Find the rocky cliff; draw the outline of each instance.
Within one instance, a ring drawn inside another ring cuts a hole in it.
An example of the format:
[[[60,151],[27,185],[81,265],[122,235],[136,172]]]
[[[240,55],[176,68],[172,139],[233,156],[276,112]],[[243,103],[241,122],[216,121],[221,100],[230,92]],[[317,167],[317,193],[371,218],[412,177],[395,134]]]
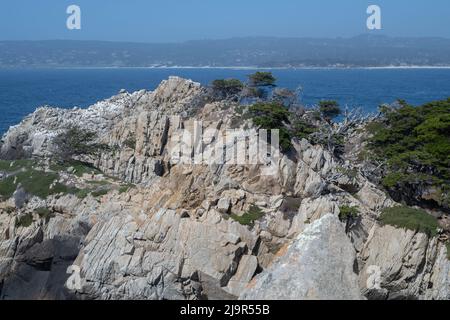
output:
[[[351,157],[351,147],[343,158],[338,159],[323,147],[303,139],[293,141],[293,153],[279,155],[271,174],[267,174],[267,164],[187,163],[177,158],[173,150],[180,151],[185,146],[177,144],[186,132],[197,133],[199,120],[205,137],[199,145],[203,152],[211,155],[219,143],[218,135],[233,127],[254,130],[250,119],[241,116],[241,106],[231,101],[212,101],[201,84],[172,76],[153,91],[125,92],[85,109],[40,108],[6,133],[0,145],[0,178],[4,189],[14,187],[0,202],[0,298],[67,299],[324,299],[450,299],[450,266],[446,247],[437,237],[380,224],[379,217],[382,209],[398,205],[382,190],[366,178]],[[71,126],[95,132],[98,142],[109,147],[95,155],[82,155],[78,158],[92,169],[51,164],[58,146],[58,135]],[[26,184],[42,174],[53,177],[43,195],[43,185],[32,188]],[[343,208],[358,208],[359,216],[350,223],[341,221]],[[238,136],[219,147],[230,152],[247,137]],[[75,286],[67,286],[69,265],[80,282]],[[354,141],[359,130],[355,127],[349,139]]]

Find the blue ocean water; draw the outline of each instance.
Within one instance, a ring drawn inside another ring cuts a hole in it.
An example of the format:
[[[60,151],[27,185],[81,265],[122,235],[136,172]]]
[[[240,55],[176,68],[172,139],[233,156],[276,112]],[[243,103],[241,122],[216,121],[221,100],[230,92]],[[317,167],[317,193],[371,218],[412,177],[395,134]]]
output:
[[[121,89],[132,91],[143,89],[153,90],[161,81],[173,75],[189,78],[207,85],[214,79],[235,77],[243,80],[255,70],[229,69],[181,69],[74,69],[0,70],[0,135],[4,133],[11,125],[15,125],[25,116],[40,106],[47,105],[69,108],[76,106],[85,107],[116,94]],[[450,69],[308,69],[290,70],[271,70],[278,79],[278,86],[294,89],[300,86],[304,89],[302,100],[305,105],[312,105],[323,99],[334,99],[350,107],[362,107],[365,112],[375,112],[380,104],[393,102],[400,97],[412,104],[418,105],[433,100],[450,98]]]

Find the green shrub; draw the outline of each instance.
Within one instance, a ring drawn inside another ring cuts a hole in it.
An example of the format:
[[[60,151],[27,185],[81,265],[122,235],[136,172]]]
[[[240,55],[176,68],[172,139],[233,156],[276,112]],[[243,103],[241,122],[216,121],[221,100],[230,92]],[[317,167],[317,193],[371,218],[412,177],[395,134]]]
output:
[[[14,183],[14,177],[12,176],[5,179],[1,180],[0,181],[0,197],[5,200],[5,199],[9,199],[12,196],[16,189],[16,185]]]
[[[25,159],[21,160],[12,160],[14,161],[8,160],[0,160],[0,171],[7,172],[13,172],[22,169],[22,168],[27,169],[31,168],[33,163],[33,160]]]
[[[54,194],[58,192],[57,188],[56,190],[50,188],[54,181],[58,179],[58,174],[51,172],[38,171],[33,169],[32,170],[21,172],[16,175],[17,183],[20,183],[25,191],[30,194],[37,196],[43,199],[47,198],[50,194]]]
[[[87,197],[89,194],[91,190],[87,189],[82,189],[78,190],[78,191],[74,193],[79,199],[83,199]]]
[[[437,219],[430,215],[425,211],[408,207],[391,207],[393,208],[388,208],[383,211],[380,217],[380,222],[384,225],[391,225],[396,227],[401,228],[407,229],[424,233],[432,237],[437,236],[437,231],[439,227]]]
[[[323,117],[328,121],[330,121],[341,114],[342,112],[337,101],[331,100],[323,100],[319,102],[319,109]]]
[[[236,221],[243,225],[249,226],[253,226],[255,221],[263,217],[264,213],[263,212],[258,206],[254,205],[252,205],[249,211],[245,213],[241,216],[234,214],[231,215],[231,218]]]
[[[96,198],[99,197],[106,195],[109,191],[110,190],[104,189],[99,189],[101,190],[93,191],[91,194],[92,196]]]
[[[354,218],[354,219],[358,217],[360,213],[358,208],[356,207],[351,207],[346,205],[338,207],[340,211],[339,215],[339,219],[342,221],[346,221],[350,218]]]
[[[253,123],[261,129],[265,129],[269,132],[274,129],[279,129],[280,146],[281,150],[285,152],[292,148],[292,141],[291,143],[292,136],[287,124],[289,124],[289,120],[290,112],[282,104],[274,102],[268,102],[264,103],[257,103],[251,106],[249,110],[250,114],[252,115]]]
[[[293,123],[293,135],[300,139],[309,139],[309,136],[313,133],[317,132],[318,128],[304,119],[296,119]]]
[[[128,192],[131,188],[136,187],[132,184],[126,184],[128,185],[124,185],[120,186],[119,190],[119,194],[122,194]]]
[[[403,101],[399,102],[400,106],[396,108],[383,106],[380,111],[384,117],[368,125],[368,131],[374,135],[369,139],[368,148],[374,160],[385,162],[385,174],[382,180],[383,185],[389,190],[398,191],[399,194],[411,194],[411,191],[433,187],[440,195],[437,204],[449,207],[450,181],[450,98],[447,100],[433,102],[417,107],[410,106]]]
[[[240,93],[244,87],[244,85],[240,80],[236,79],[220,79],[218,80],[214,80],[212,84],[212,87],[214,91],[224,95],[227,96],[234,95]]]
[[[16,227],[23,227],[25,228],[30,226],[33,222],[33,215],[30,213],[23,215],[16,219]]]
[[[256,87],[273,86],[275,85],[276,79],[272,74],[271,72],[257,72],[248,76],[249,78],[250,86]]]

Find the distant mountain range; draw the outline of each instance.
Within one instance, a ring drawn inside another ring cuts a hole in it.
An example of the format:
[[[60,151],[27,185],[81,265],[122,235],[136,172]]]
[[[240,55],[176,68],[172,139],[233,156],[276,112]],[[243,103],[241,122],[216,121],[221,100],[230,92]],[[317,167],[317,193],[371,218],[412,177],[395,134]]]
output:
[[[350,38],[321,39],[317,38],[275,38],[265,37],[235,38],[224,40],[202,40],[179,43],[140,43],[89,41],[68,41],[64,40],[46,41],[0,41],[0,68],[13,68],[84,67],[173,67],[177,66],[192,67],[334,67],[444,66],[450,66],[450,39],[440,38],[399,38],[376,35],[363,35]]]

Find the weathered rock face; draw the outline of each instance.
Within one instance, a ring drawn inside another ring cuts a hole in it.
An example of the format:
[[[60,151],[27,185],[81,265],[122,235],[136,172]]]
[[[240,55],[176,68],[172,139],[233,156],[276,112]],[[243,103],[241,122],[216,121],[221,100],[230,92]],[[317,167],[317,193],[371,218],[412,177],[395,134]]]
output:
[[[237,115],[237,105],[227,101],[209,101],[206,89],[191,81],[172,77],[152,92],[122,93],[84,110],[41,108],[8,131],[0,145],[0,159],[16,159],[26,157],[50,158],[55,149],[53,138],[71,125],[96,132],[99,142],[107,144],[111,150],[93,158],[82,158],[109,176],[115,177],[114,184],[135,183],[135,187],[124,192],[114,189],[97,198],[91,195],[81,199],[74,195],[52,195],[45,199],[29,196],[18,188],[13,198],[0,203],[0,297],[4,299],[26,298],[85,299],[223,299],[250,298],[273,299],[361,299],[360,291],[369,298],[448,299],[449,264],[444,246],[436,240],[416,233],[378,226],[377,219],[382,209],[395,204],[388,196],[360,174],[345,174],[352,165],[342,163],[320,146],[311,144],[306,140],[294,141],[295,156],[281,155],[270,175],[264,165],[238,165],[209,163],[185,164],[173,154],[187,147],[179,143],[185,129],[195,134],[199,120],[206,138],[195,148],[201,148],[214,159],[218,141],[216,134],[224,133]],[[361,216],[351,225],[341,223],[337,218],[343,205],[358,207]],[[66,271],[69,264],[79,267],[81,283],[77,290],[68,290],[64,285],[69,276]],[[239,224],[235,217],[250,211],[256,205],[261,216],[249,226]],[[368,289],[366,284],[375,264],[381,268],[381,289]],[[240,135],[234,140],[219,146],[228,152],[247,137]],[[41,207],[49,208],[52,214],[43,218],[34,212]],[[21,225],[16,222],[29,213],[33,218],[30,225]],[[249,121],[243,121],[241,127],[251,127]],[[8,176],[0,171],[0,180]]]
[[[427,235],[409,230],[403,230],[388,226],[375,226],[372,231],[361,255],[364,266],[361,272],[360,283],[363,292],[372,299],[448,299],[450,295],[449,269],[450,261],[446,258],[444,245],[438,243],[437,238],[429,239]]]
[[[347,300],[362,299],[362,295],[357,287],[358,278],[354,270],[356,255],[354,248],[344,231],[344,227],[335,215],[328,214],[308,226],[305,230],[276,262],[256,278],[241,295],[240,299],[273,300],[277,299],[296,300]]]

